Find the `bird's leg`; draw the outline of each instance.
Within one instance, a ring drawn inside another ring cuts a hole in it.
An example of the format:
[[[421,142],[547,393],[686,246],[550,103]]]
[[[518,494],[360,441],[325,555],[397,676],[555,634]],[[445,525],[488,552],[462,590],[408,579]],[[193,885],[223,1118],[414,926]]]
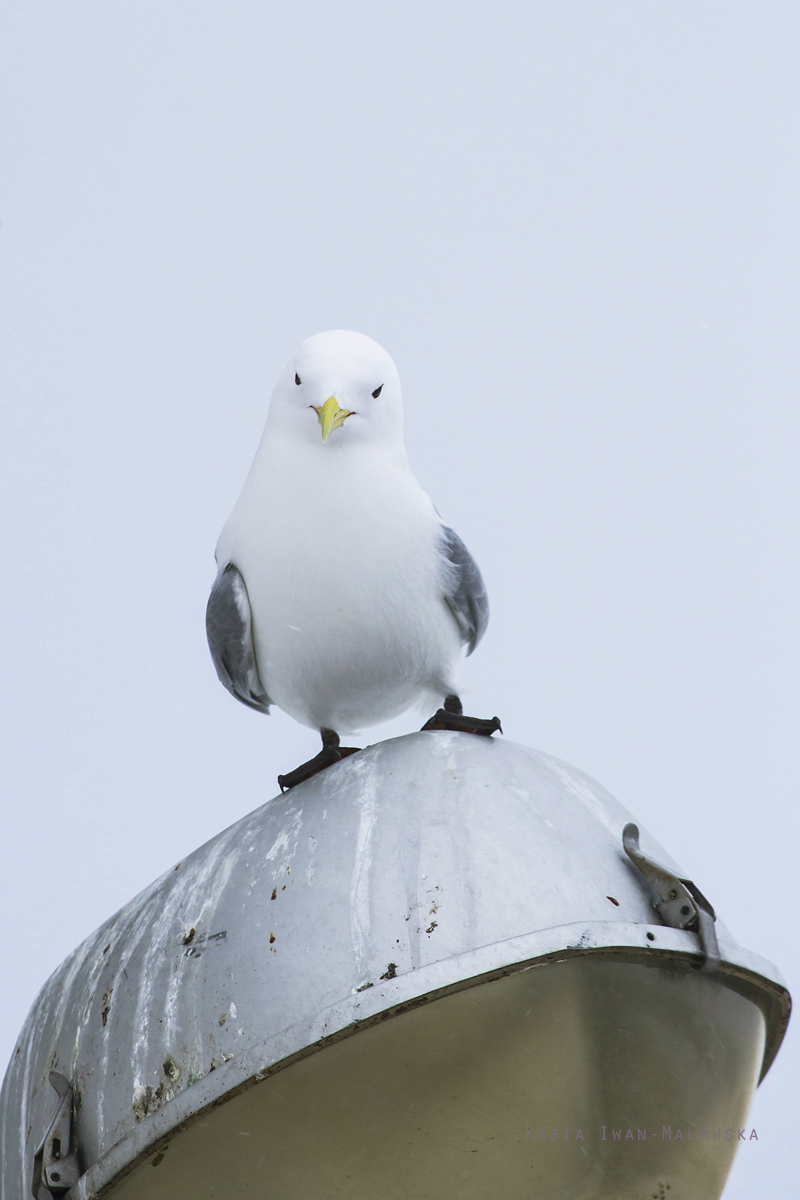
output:
[[[498,731],[502,733],[502,727],[498,717],[486,719],[470,717],[463,714],[463,708],[459,697],[453,693],[445,696],[444,707],[439,709],[422,727],[423,731],[434,730],[445,730],[467,732],[487,737]]]
[[[334,731],[324,728],[320,730],[323,743],[323,752],[328,748],[332,748],[338,751],[338,757],[341,758],[347,757],[359,751],[360,747],[346,747],[340,745],[339,736]]]
[[[357,752],[359,748],[340,746],[339,735],[334,731],[323,727],[320,731],[323,745],[321,751],[313,758],[287,774],[278,776],[278,782],[282,792],[286,791],[302,782],[343,758]]]

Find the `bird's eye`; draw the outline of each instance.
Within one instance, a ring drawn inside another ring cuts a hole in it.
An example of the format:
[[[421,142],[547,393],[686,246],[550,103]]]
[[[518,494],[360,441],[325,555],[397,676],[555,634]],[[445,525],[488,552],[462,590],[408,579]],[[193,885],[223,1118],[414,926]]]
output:
[[[298,374],[296,372],[295,377],[295,382],[296,386],[301,384],[301,380]]]
[[[379,385],[372,393],[372,397],[377,399],[380,395],[382,390],[383,385]]]

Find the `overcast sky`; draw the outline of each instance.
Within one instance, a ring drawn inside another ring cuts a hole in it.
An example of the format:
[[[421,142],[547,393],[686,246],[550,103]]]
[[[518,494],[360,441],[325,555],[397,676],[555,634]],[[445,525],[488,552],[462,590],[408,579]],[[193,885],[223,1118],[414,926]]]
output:
[[[383,343],[401,371],[411,463],[437,506],[479,559],[493,604],[489,633],[462,673],[468,712],[502,716],[506,736],[560,756],[600,779],[678,859],[743,945],[776,963],[792,984],[797,973],[798,645],[798,281],[800,13],[796,0],[574,0],[423,3],[5,0],[0,24],[2,353],[2,828],[0,858],[5,970],[0,997],[0,1057],[5,1063],[30,1004],[52,968],[104,919],[180,857],[274,794],[276,776],[317,751],[317,737],[276,711],[268,720],[236,704],[215,679],[202,624],[216,538],[249,469],[276,376],[299,341],[325,328],[355,328]],[[798,1049],[791,1033],[750,1114],[759,1138],[740,1151],[724,1200],[791,1194],[796,1182]],[[412,716],[366,738],[414,729]]]

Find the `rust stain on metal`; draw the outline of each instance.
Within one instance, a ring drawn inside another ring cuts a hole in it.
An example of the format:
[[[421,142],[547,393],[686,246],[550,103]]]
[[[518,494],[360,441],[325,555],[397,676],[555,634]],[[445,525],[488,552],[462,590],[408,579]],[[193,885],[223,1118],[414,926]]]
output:
[[[165,1075],[174,1083],[181,1075],[181,1069],[175,1058],[168,1053],[163,1064],[163,1070]]]

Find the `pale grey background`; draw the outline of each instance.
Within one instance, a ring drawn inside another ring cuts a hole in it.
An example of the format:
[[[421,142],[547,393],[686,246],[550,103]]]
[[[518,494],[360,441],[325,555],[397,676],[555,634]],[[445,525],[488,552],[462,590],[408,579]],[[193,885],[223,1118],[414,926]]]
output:
[[[275,376],[299,340],[327,327],[363,330],[395,356],[404,385],[411,461],[444,517],[462,534],[483,568],[493,605],[490,633],[463,673],[470,712],[503,717],[506,733],[582,766],[618,795],[686,867],[742,942],[797,978],[798,610],[798,4],[626,0],[423,3],[6,0],[2,16],[2,618],[2,863],[4,966],[0,1003],[0,1056],[5,1062],[28,1007],[48,973],[97,924],[183,854],[274,793],[274,776],[316,750],[315,736],[278,713],[268,720],[237,705],[215,680],[202,622],[215,541],[254,453]],[[797,1053],[791,1035],[751,1113],[760,1140],[742,1148],[725,1200],[791,1194],[795,1180]]]

